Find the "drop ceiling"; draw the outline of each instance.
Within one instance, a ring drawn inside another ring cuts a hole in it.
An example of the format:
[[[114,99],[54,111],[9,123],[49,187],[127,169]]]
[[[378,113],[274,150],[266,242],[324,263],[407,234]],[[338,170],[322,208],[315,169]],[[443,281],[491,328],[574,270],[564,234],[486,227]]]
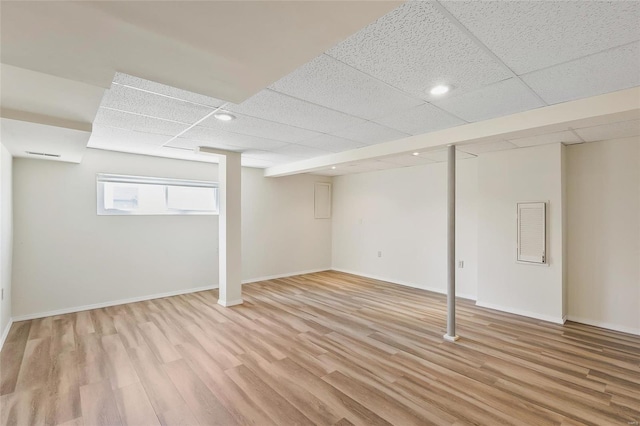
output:
[[[240,102],[233,96],[212,97],[188,84],[189,74],[176,74],[171,86],[124,73],[116,73],[95,117],[88,147],[203,161],[213,161],[192,152],[198,145],[241,152],[244,166],[267,168],[319,158],[461,126],[640,86],[640,3],[633,1],[601,2],[406,2],[287,74]],[[482,144],[459,147],[466,157],[504,149],[515,149],[546,143],[579,143],[625,136],[637,131],[637,121],[626,118],[619,123],[544,131],[513,139],[484,140]],[[352,167],[313,171],[332,175],[441,161],[442,154],[424,152],[410,158],[406,155],[354,162]],[[452,86],[450,93],[439,97],[429,94],[429,89],[438,83]],[[221,123],[211,115],[220,110],[231,112],[237,119]],[[130,6],[108,12],[119,14]]]

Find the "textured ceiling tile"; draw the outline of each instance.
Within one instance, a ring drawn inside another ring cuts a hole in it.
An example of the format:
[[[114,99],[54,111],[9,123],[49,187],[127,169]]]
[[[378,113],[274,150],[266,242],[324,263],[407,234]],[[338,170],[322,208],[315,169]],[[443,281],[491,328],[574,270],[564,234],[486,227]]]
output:
[[[290,144],[283,147],[273,150],[274,153],[302,159],[306,159],[331,154],[331,152],[307,146],[300,145],[294,144]]]
[[[108,147],[109,145],[124,144],[131,146],[146,145],[153,145],[158,146],[162,145],[172,137],[170,136],[146,133],[123,129],[103,126],[93,126],[92,132],[88,144],[89,147]]]
[[[576,143],[581,142],[579,138],[576,135],[569,131],[560,132],[538,135],[529,137],[521,138],[510,140],[510,142],[519,147],[525,147],[532,146],[566,142],[571,143]]]
[[[239,114],[235,114],[237,119],[225,122],[218,120],[214,117],[210,117],[199,124],[201,126],[242,134],[281,141],[290,143],[294,143],[315,137],[321,134],[317,132],[257,118]]]
[[[445,147],[445,149],[441,149],[430,151],[421,152],[420,156],[431,160],[435,162],[444,162],[448,161],[448,151]],[[474,155],[470,154],[463,151],[457,150],[456,155],[456,160],[462,160],[477,157]]]
[[[517,146],[507,141],[493,141],[486,143],[479,143],[460,146],[459,145],[458,149],[467,153],[476,155],[484,153],[513,149],[517,148]]]
[[[166,97],[130,88],[120,85],[112,85],[111,89],[106,91],[102,101],[101,106],[128,112],[169,120],[190,124],[192,124],[201,119],[214,110],[214,109],[179,100]]]
[[[535,72],[522,76],[524,81],[549,104],[554,104],[624,89],[640,85],[640,42],[628,45]]]
[[[231,145],[245,149],[272,150],[286,145],[286,143],[279,141],[234,133],[224,131],[200,126],[195,126],[180,136],[196,141],[206,142],[212,144],[220,143],[228,145]]]
[[[405,109],[421,104],[421,100],[409,96],[327,55],[321,55],[273,84],[270,88],[277,91],[362,118],[369,119],[380,116],[390,111]]]
[[[227,106],[230,111],[289,125],[324,133],[328,133],[364,122],[365,120],[342,113],[269,90],[263,90],[241,104]]]
[[[434,161],[421,155],[406,154],[402,155],[390,157],[384,157],[383,161],[404,166],[412,166],[429,164],[434,163]]]
[[[457,96],[448,97],[433,103],[445,110],[465,120],[472,122],[484,120],[525,111],[543,106],[542,102],[537,98],[516,79],[512,78],[484,88]]]
[[[631,121],[627,121],[592,127],[577,129],[575,130],[584,141],[589,142],[622,138],[631,137],[640,135],[640,120],[633,120]]]
[[[467,28],[519,75],[525,73],[578,58],[640,39],[640,3],[633,1],[615,1],[611,2],[589,1],[499,1],[491,2],[469,1],[453,1],[444,3],[445,7]]]
[[[164,120],[103,108],[99,108],[98,112],[94,121],[94,126],[107,126],[147,133],[167,135],[174,136],[185,130],[188,126],[184,124],[171,121]]]
[[[460,125],[466,122],[457,118],[431,104],[424,104],[407,110],[396,112],[386,116],[376,118],[373,121],[394,129],[413,135],[421,134],[439,130]]]
[[[445,83],[455,86],[455,90],[461,93],[471,90],[508,78],[510,74],[465,35],[429,2],[407,2],[326,52],[331,56],[408,93],[424,99],[429,99],[428,90],[435,85]]]
[[[410,135],[378,124],[373,122],[366,122],[333,133],[332,135],[364,143],[362,144],[370,145],[404,138]]]
[[[218,107],[223,105],[225,101],[180,89],[170,86],[121,73],[116,73],[113,82],[117,84],[132,87],[166,96],[212,107]]]
[[[318,137],[303,141],[299,144],[312,147],[331,152],[340,152],[367,146],[362,143],[326,134],[323,134]]]

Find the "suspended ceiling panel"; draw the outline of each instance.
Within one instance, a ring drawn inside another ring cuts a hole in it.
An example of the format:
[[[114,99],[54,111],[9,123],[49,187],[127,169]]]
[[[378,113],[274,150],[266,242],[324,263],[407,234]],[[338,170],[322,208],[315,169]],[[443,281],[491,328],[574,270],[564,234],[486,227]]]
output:
[[[442,4],[463,25],[513,70],[517,74],[523,74],[573,60],[635,41],[640,39],[640,9],[636,1],[552,1],[543,3],[532,1],[500,1],[492,2],[470,1],[446,1]]]
[[[166,153],[187,151],[200,145],[240,151],[258,167],[270,167],[355,151],[353,156],[378,155],[375,146],[393,144],[399,152],[411,136],[433,140],[430,136],[451,128],[519,114],[551,105],[640,85],[640,29],[631,25],[640,13],[640,2],[609,3],[579,2],[537,2],[534,12],[528,3],[494,2],[408,2],[391,11],[307,62],[242,102],[225,102],[220,98],[173,87],[125,74],[117,74],[98,114],[96,125],[167,135],[167,140],[158,149]],[[512,136],[521,145],[548,143],[582,143],[582,139],[567,126],[557,126],[536,131],[532,128]],[[499,138],[479,138],[484,145],[459,147],[471,153],[483,154],[498,149],[515,149],[512,141]],[[441,96],[430,95],[429,90],[436,83],[451,84],[451,92]],[[149,154],[148,145],[127,137],[127,149]],[[217,108],[234,113],[236,119],[229,122],[218,121],[212,116]],[[507,16],[518,24],[502,21],[497,25],[495,16]],[[610,121],[610,117],[595,118],[593,125]],[[593,117],[589,112],[580,110],[580,117]],[[112,146],[123,146],[122,142],[114,137]],[[107,138],[101,138],[101,147],[108,146]],[[476,139],[476,135],[466,135],[463,140]],[[593,33],[587,28],[593,24]]]
[[[640,85],[640,43],[636,42],[627,45],[612,49],[528,74],[522,76],[522,80],[527,84],[547,103],[554,104],[610,92]]]
[[[412,97],[399,90],[345,64],[327,55],[321,55],[273,84],[270,89],[290,95],[307,101],[366,119],[373,119],[398,110],[405,110],[423,103],[420,99]],[[379,101],[384,98],[384,102]]]
[[[221,1],[165,1],[161,2],[113,1],[9,1],[2,4],[1,29],[1,62],[107,88],[110,84],[116,71],[225,100],[240,102],[298,67],[397,6],[399,2],[325,2]]]
[[[428,91],[433,85],[445,83],[456,85],[456,91],[467,92],[508,78],[509,74],[456,26],[438,11],[431,2],[407,2],[328,51],[327,54],[359,70],[385,82],[413,96],[426,100],[430,99]]]

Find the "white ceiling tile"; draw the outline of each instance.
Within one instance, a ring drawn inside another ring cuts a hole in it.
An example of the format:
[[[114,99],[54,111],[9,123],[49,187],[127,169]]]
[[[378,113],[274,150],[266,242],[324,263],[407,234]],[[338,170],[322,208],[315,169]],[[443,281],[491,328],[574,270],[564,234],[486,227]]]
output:
[[[455,96],[444,98],[433,103],[445,110],[465,120],[472,122],[484,120],[525,111],[543,106],[542,102],[537,98],[516,79],[513,78],[470,92]]]
[[[276,92],[266,89],[258,93],[239,105],[231,105],[226,108],[231,111],[263,119],[324,133],[328,133],[364,122],[365,120],[304,101]]]
[[[203,106],[135,89],[120,85],[113,85],[105,94],[102,100],[101,107],[105,107],[127,112],[139,114],[188,124],[192,124],[201,119],[214,110],[213,108]]]
[[[131,130],[102,126],[95,126],[94,124],[88,145],[90,147],[107,147],[110,145],[123,144],[131,146],[142,145],[150,145],[161,146],[171,138],[171,136],[139,132]]]
[[[114,77],[113,82],[117,84],[131,87],[178,99],[212,107],[218,107],[224,105],[225,101],[196,93],[180,89],[170,86],[121,73],[116,73]]]
[[[105,126],[131,130],[139,132],[175,136],[186,129],[188,125],[171,121],[164,120],[120,111],[103,108],[99,109],[93,124],[95,126]]]
[[[272,152],[302,159],[306,159],[331,154],[331,152],[311,147],[301,145],[293,144],[289,144],[274,150]]]
[[[272,150],[286,145],[286,143],[269,139],[235,133],[228,132],[221,130],[199,126],[195,126],[180,136],[196,141],[206,142],[210,144],[220,143],[234,146],[245,149]]]
[[[548,144],[555,143],[561,143],[565,142],[572,143],[577,143],[581,142],[579,138],[572,132],[568,131],[561,132],[551,133],[528,137],[515,139],[510,140],[510,142],[519,147],[524,147]]]
[[[327,55],[321,55],[273,84],[270,88],[283,93],[340,111],[366,119],[374,118],[395,110],[408,108],[421,104],[421,100],[410,96],[351,67]]]
[[[420,156],[435,162],[443,162],[448,161],[448,150],[445,148],[441,149],[421,152]],[[477,157],[474,155],[470,154],[463,151],[457,150],[456,153],[456,160],[462,160]]]
[[[201,126],[242,134],[281,141],[283,142],[294,143],[321,135],[320,133],[288,125],[239,114],[235,114],[237,119],[225,122],[218,120],[214,117],[210,117],[199,124]]]
[[[405,154],[397,156],[389,157],[385,157],[383,160],[384,162],[396,164],[404,166],[413,166],[429,164],[434,163],[434,161],[421,155]]]
[[[640,85],[640,43],[635,43],[559,65],[524,75],[522,79],[549,104],[554,104],[624,89]]]
[[[492,2],[478,1],[448,1],[443,4],[457,19],[510,67],[518,74],[522,74],[578,58],[640,39],[640,4],[636,1],[614,1],[610,2],[592,1],[496,1]]]
[[[465,124],[465,121],[459,119],[431,104],[426,103],[406,110],[397,112],[384,116],[379,117],[373,120],[388,127],[413,135],[421,134]]]
[[[631,121],[627,121],[591,127],[578,129],[575,130],[584,141],[589,142],[622,138],[637,136],[640,136],[640,120],[633,120]]]
[[[302,145],[308,146],[331,152],[341,152],[366,146],[365,144],[331,135],[323,134],[319,136],[299,143]]]
[[[428,90],[435,85],[445,83],[455,86],[455,90],[461,93],[471,90],[508,78],[509,73],[438,11],[430,2],[407,2],[329,50],[327,54],[410,94],[425,99],[429,99]]]
[[[513,149],[517,148],[517,146],[507,141],[490,141],[492,142],[479,143],[460,146],[459,145],[458,149],[467,153],[476,155],[484,153]]]
[[[370,145],[395,140],[404,138],[410,136],[410,135],[370,121],[334,132],[332,135],[364,143],[362,144]]]

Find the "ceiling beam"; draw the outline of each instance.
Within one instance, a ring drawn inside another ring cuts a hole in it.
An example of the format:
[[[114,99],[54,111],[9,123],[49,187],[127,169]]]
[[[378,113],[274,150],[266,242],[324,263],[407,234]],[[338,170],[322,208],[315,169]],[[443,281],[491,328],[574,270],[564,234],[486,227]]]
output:
[[[375,159],[421,151],[443,148],[450,144],[461,145],[483,142],[521,138],[540,134],[556,132],[577,128],[593,126],[640,118],[640,87],[633,88],[532,110],[484,121],[464,125],[361,148],[267,168],[263,174],[267,177],[277,177],[324,170],[338,166],[360,161]]]

